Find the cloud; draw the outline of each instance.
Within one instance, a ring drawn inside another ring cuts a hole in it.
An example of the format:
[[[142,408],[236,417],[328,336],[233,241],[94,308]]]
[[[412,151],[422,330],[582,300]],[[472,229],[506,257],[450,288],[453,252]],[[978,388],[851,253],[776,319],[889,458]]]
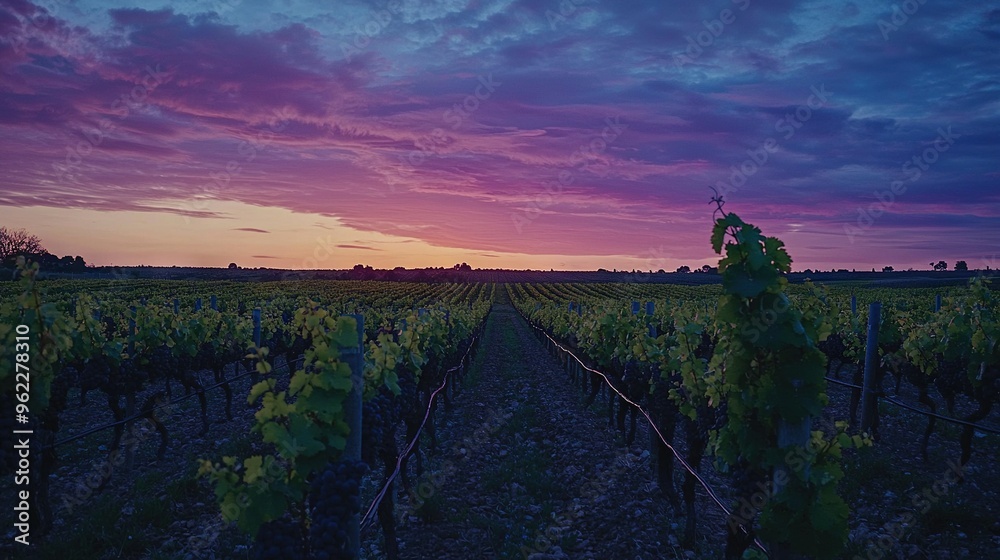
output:
[[[378,251],[382,251],[382,249],[367,246],[350,244],[339,244],[335,246],[343,249],[352,249],[365,250]]]
[[[866,238],[893,239],[918,219],[949,240],[997,239],[990,218],[995,216],[1000,84],[993,55],[1000,30],[998,11],[967,4],[927,3],[886,40],[877,28],[886,8],[862,3],[805,2],[725,3],[737,16],[687,64],[675,63],[722,7],[645,2],[587,3],[553,24],[545,15],[553,6],[527,1],[405,5],[374,33],[358,38],[377,13],[365,4],[294,7],[267,0],[260,5],[269,18],[251,18],[243,9],[205,13],[206,8],[75,10],[58,6],[37,26],[42,8],[21,0],[0,5],[0,150],[5,176],[0,204],[167,212],[203,219],[231,218],[211,211],[211,201],[230,200],[334,218],[347,227],[491,255],[501,254],[637,256],[668,243],[679,258],[711,258],[707,239],[712,220],[708,186],[728,179],[770,137],[779,146],[729,198],[729,206],[750,221],[782,231],[788,220],[837,236],[854,211],[903,175],[903,164],[932,144],[940,127],[952,126],[962,137],[898,201]],[[859,248],[803,245],[806,257],[848,262]],[[814,85],[831,91],[829,100],[801,119]],[[341,46],[363,40],[364,46],[347,58]],[[619,118],[624,130],[608,131],[608,118]],[[347,249],[382,250],[364,245],[343,245]]]
[[[234,231],[241,231],[259,233],[263,233],[267,234],[272,232],[266,230],[255,228],[246,227],[242,228],[233,228]]]

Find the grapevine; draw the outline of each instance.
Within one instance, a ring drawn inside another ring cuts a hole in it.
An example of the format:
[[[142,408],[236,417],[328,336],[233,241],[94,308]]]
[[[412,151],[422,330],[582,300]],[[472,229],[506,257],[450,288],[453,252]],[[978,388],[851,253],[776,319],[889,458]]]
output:
[[[713,251],[726,254],[718,264],[724,287],[716,318],[721,332],[713,361],[722,380],[717,390],[709,390],[713,402],[726,404],[728,421],[712,434],[711,447],[725,469],[739,476],[745,498],[751,498],[749,488],[778,479],[778,489],[769,496],[760,513],[760,537],[792,553],[824,558],[837,557],[847,541],[848,506],[837,493],[837,483],[843,475],[840,463],[843,448],[865,444],[861,436],[847,437],[845,423],[837,424],[837,432],[831,437],[808,427],[828,401],[825,392],[826,358],[816,345],[830,334],[829,321],[813,307],[798,308],[791,303],[785,291],[791,260],[780,239],[762,236],[760,229],[742,221],[736,214],[723,212],[721,198],[716,199],[721,217],[717,219],[712,235]],[[749,540],[731,526],[726,557],[738,558],[749,545]],[[809,439],[795,443],[782,435],[791,430],[803,425]]]

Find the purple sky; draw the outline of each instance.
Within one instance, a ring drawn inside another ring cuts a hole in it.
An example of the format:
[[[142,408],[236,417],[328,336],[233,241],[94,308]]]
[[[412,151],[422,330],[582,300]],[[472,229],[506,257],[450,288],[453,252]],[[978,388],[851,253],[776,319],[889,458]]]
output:
[[[964,259],[972,269],[1000,266],[1000,3],[928,0],[924,3],[728,0],[701,3],[589,0],[328,2],[233,0],[115,2],[91,0],[1,0],[0,5],[0,225],[28,228],[54,253],[80,255],[94,263],[321,268],[353,266],[447,266],[464,261],[478,267],[671,269],[716,262],[709,244],[712,185],[727,194],[727,208],[785,240],[797,268],[928,268],[928,261]]]

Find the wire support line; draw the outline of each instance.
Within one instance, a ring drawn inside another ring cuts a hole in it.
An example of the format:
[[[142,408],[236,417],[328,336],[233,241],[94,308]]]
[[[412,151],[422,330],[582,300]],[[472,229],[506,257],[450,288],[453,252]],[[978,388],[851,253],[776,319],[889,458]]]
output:
[[[878,395],[879,398],[897,406],[904,408],[923,415],[943,420],[949,422],[966,426],[985,433],[1000,434],[1000,429],[980,425],[970,422],[945,416],[935,413],[921,410],[911,405],[904,403],[886,395]]]
[[[710,485],[695,471],[691,467],[683,457],[677,452],[673,446],[666,442],[664,437],[646,410],[619,391],[610,381],[607,375],[600,371],[589,367],[571,351],[557,342],[542,329],[529,323],[529,325],[538,330],[556,346],[574,359],[586,370],[601,376],[610,388],[626,402],[639,410],[656,433],[661,443],[669,449],[685,470],[693,476],[703,487],[711,498],[725,513],[728,517],[732,517],[731,511],[724,505]],[[769,555],[765,547],[756,536],[754,542],[764,553]],[[749,536],[749,530],[740,522],[740,528]]]
[[[386,480],[381,489],[367,510],[360,523],[361,533],[365,532],[374,525],[377,509],[391,487],[394,480],[400,474],[403,461],[409,456],[419,439],[423,429],[427,422],[434,406],[434,401],[437,395],[446,388],[449,375],[459,370],[472,350],[479,336],[475,336],[458,365],[446,370],[442,384],[436,390],[431,393],[424,417],[417,431],[403,453],[397,456],[395,469]]]
[[[827,381],[835,384],[847,387],[858,390],[863,390],[863,387],[858,385],[846,382],[834,378],[828,377],[824,377]]]
[[[881,392],[876,393],[876,397],[889,403],[917,413],[922,415],[965,426],[971,427],[975,430],[985,433],[996,434],[1000,434],[1000,429],[982,425],[967,421],[946,416],[933,412],[922,410],[911,405],[898,400]],[[863,387],[827,377],[827,380],[836,384],[863,391]]]

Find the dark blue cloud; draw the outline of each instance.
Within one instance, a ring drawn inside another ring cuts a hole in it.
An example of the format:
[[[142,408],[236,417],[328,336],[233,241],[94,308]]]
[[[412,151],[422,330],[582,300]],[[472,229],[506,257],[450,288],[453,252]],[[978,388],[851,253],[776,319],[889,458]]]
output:
[[[347,2],[289,12],[281,3],[262,4],[263,19],[241,10],[184,13],[171,6],[104,10],[98,2],[80,4],[107,21],[74,21],[68,9],[35,26],[30,19],[43,10],[21,0],[0,6],[0,73],[0,125],[11,194],[4,201],[111,208],[142,208],[149,189],[187,199],[232,161],[242,166],[227,186],[225,197],[338,217],[349,225],[487,252],[637,255],[661,244],[665,235],[703,245],[684,254],[710,256],[690,223],[710,219],[708,186],[728,182],[736,170],[753,170],[728,197],[746,218],[778,227],[793,221],[809,222],[834,237],[896,180],[907,186],[864,238],[890,244],[895,233],[931,230],[949,246],[973,239],[996,240],[1000,76],[997,63],[1000,10],[976,4],[927,2],[903,21],[889,3],[773,0],[723,0],[713,3],[516,0],[512,2],[407,2],[393,15],[368,2]],[[115,129],[79,165],[73,182],[54,185],[51,167],[105,118]],[[115,100],[143,85],[145,67],[161,68],[168,75],[123,117],[116,115]],[[932,149],[940,130],[950,127],[959,136],[914,178],[904,165]],[[861,249],[833,244],[807,244],[808,260],[846,262]],[[572,179],[544,209],[534,202],[562,173]],[[532,214],[524,234],[514,231],[511,215]],[[608,136],[608,117],[620,117],[625,132]],[[487,93],[480,87],[485,76],[499,84]],[[759,160],[760,148],[770,140],[775,149]],[[817,102],[814,88],[831,93]],[[462,215],[462,224],[441,225]]]

